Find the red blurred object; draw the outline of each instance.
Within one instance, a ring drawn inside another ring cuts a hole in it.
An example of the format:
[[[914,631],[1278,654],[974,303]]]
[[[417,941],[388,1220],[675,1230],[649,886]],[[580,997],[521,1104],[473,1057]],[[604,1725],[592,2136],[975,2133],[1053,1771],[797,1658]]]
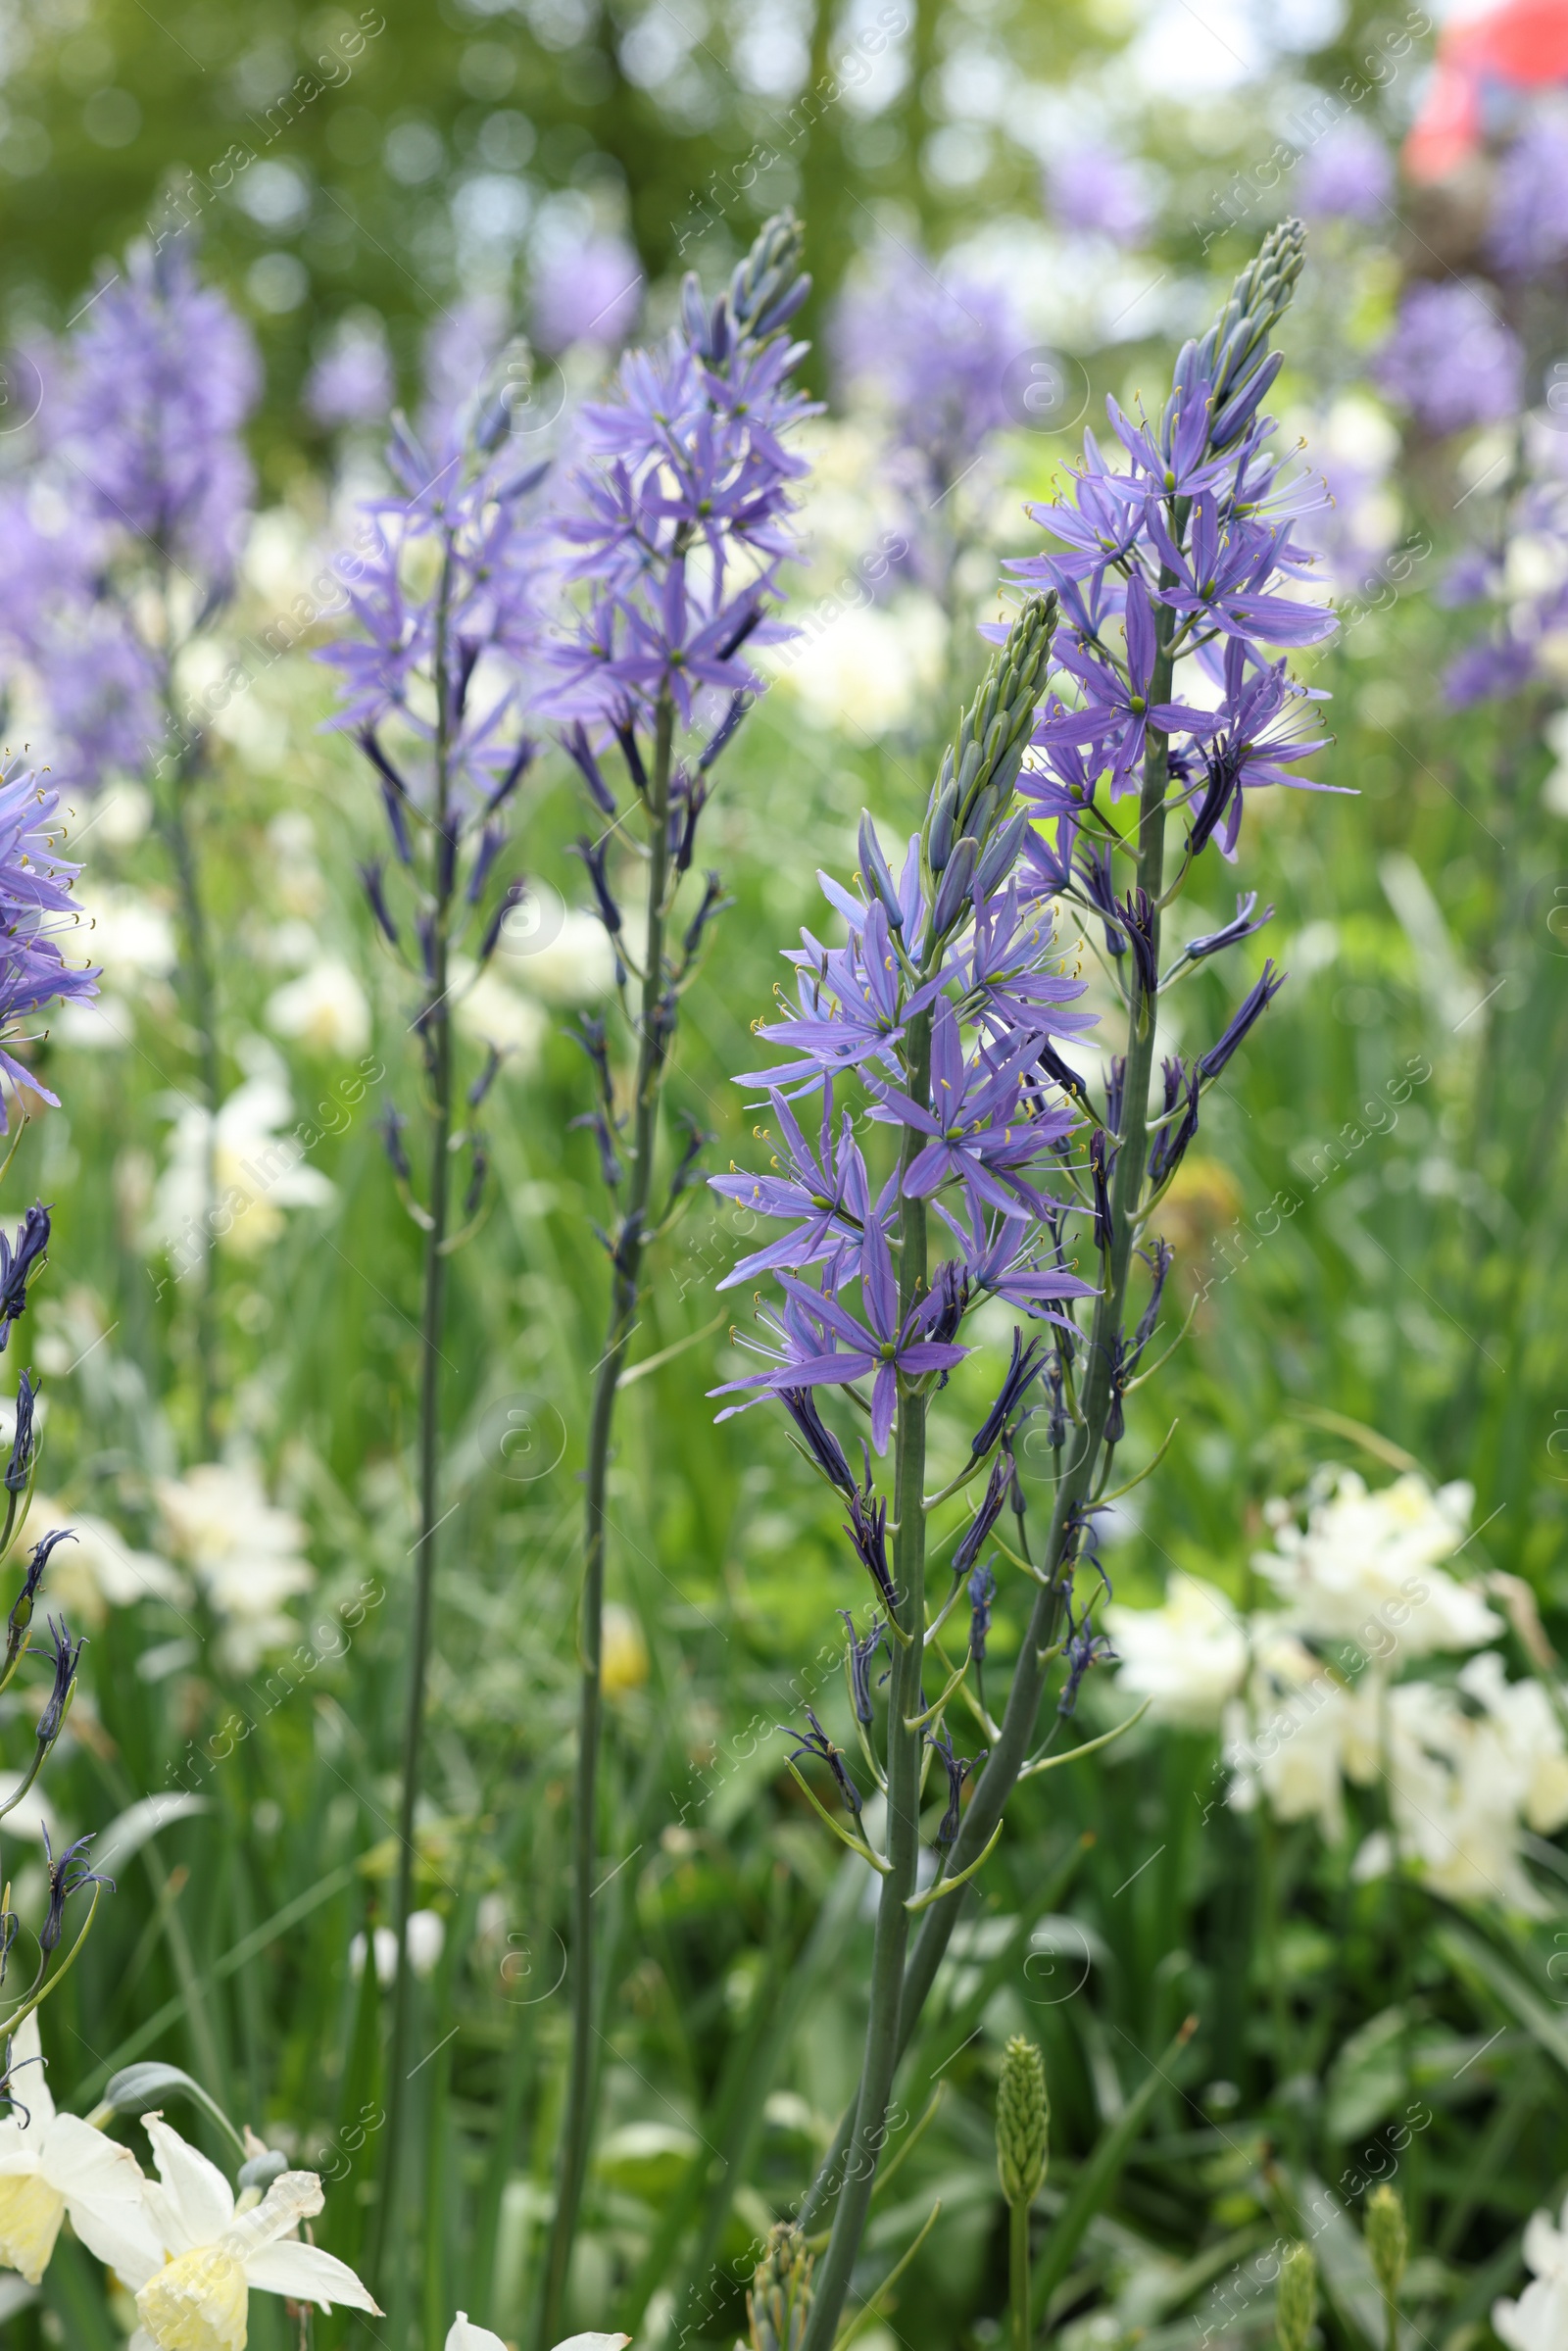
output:
[[[1411,178],[1428,182],[1444,178],[1477,153],[1485,137],[1510,116],[1523,95],[1555,86],[1568,87],[1568,0],[1508,0],[1506,4],[1447,24],[1439,36],[1435,74],[1418,118],[1405,142],[1403,161]]]

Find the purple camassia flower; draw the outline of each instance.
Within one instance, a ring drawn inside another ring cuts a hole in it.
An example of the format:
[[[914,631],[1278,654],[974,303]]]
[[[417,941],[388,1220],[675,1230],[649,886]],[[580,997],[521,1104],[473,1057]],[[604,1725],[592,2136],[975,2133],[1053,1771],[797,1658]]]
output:
[[[154,658],[129,630],[117,607],[99,602],[69,617],[41,615],[29,654],[60,739],[49,768],[52,782],[67,789],[93,790],[112,772],[141,775],[167,737],[167,716],[161,704],[159,678]]]
[[[254,486],[252,469],[240,434],[262,388],[261,365],[251,334],[220,291],[197,280],[190,242],[173,236],[158,250],[143,241],[130,248],[124,269],[108,278],[65,351],[60,391],[44,403],[39,421],[45,448],[67,461],[79,501],[93,520],[222,584],[227,582],[237,552],[237,534]]]
[[[1102,236],[1124,248],[1138,245],[1151,227],[1152,210],[1137,168],[1109,147],[1097,142],[1083,142],[1049,158],[1043,170],[1048,207],[1061,226],[1069,231]]]
[[[825,1091],[821,1141],[815,1152],[808,1145],[785,1098],[775,1092],[770,1100],[785,1136],[786,1155],[781,1172],[758,1177],[736,1171],[710,1179],[712,1189],[759,1214],[803,1219],[792,1232],[741,1261],[717,1288],[723,1290],[777,1267],[823,1263],[823,1287],[834,1293],[858,1274],[862,1242],[872,1213],[868,1179],[862,1155],[853,1139],[853,1123],[846,1112],[836,1150],[831,1141],[831,1094]],[[877,1216],[886,1213],[886,1196],[877,1204]]]
[[[1554,106],[1536,115],[1506,150],[1496,169],[1487,245],[1493,264],[1505,276],[1520,278],[1538,275],[1559,268],[1568,256],[1568,113]]]
[[[508,307],[494,295],[473,295],[459,300],[450,310],[443,311],[426,331],[423,344],[424,398],[418,411],[417,428],[419,443],[444,459],[457,453],[462,443],[462,415],[506,344],[514,322]]]
[[[801,1054],[801,1059],[771,1070],[743,1074],[738,1082],[777,1087],[820,1084],[824,1077],[877,1060],[892,1067],[892,1050],[904,1036],[907,1021],[934,1001],[943,986],[940,976],[905,996],[886,910],[879,901],[867,908],[860,929],[842,950],[828,951],[803,931],[804,948],[790,955],[803,971],[798,1009],[782,1022],[758,1023],[756,1034]]]
[[[1147,730],[1151,724],[1168,734],[1188,734],[1197,739],[1213,731],[1215,723],[1209,713],[1180,704],[1150,701],[1156,647],[1149,592],[1141,569],[1128,578],[1125,608],[1126,669],[1112,656],[1102,657],[1066,632],[1059,656],[1060,667],[1077,680],[1086,698],[1078,708],[1061,707],[1042,721],[1032,740],[1049,754],[1055,745],[1081,746],[1092,741],[1108,749],[1112,796],[1134,788],[1143,763]]]
[[[1170,400],[1158,422],[1135,422],[1108,401],[1110,422],[1132,465],[1112,473],[1092,433],[1067,496],[1029,511],[1064,551],[1015,560],[1007,567],[1032,588],[1056,591],[1063,614],[1054,648],[1054,674],[1069,691],[1049,695],[1032,740],[1045,765],[1020,777],[1020,791],[1044,812],[1056,813],[1066,836],[1054,855],[1038,835],[1023,846],[1031,891],[1046,896],[1084,886],[1072,868],[1071,810],[1087,806],[1102,773],[1114,798],[1140,782],[1150,728],[1167,734],[1172,776],[1191,778],[1195,852],[1216,834],[1227,858],[1235,855],[1245,788],[1302,782],[1291,768],[1323,745],[1295,731],[1304,695],[1263,649],[1315,644],[1335,626],[1331,612],[1288,590],[1310,575],[1310,559],[1292,532],[1326,504],[1321,483],[1282,467],[1267,449],[1274,425],[1258,412],[1280,363],[1273,353],[1232,378],[1219,414],[1198,345],[1180,355]],[[1155,602],[1180,615],[1170,658],[1190,654],[1222,694],[1217,710],[1155,699]]]
[[[536,272],[530,318],[533,339],[542,351],[555,355],[581,341],[612,349],[620,344],[635,323],[642,300],[644,279],[636,253],[623,238],[600,235],[579,248],[551,257]]]
[[[141,773],[167,734],[157,661],[136,636],[121,604],[103,594],[103,573],[112,554],[110,533],[74,514],[60,532],[40,532],[32,519],[26,496],[11,493],[0,499],[0,536],[8,550],[8,577],[0,586],[0,633],[33,671],[49,713],[52,744],[49,773],[55,787],[91,791],[113,770]]]
[[[376,743],[376,730],[393,717],[421,745],[435,740],[436,713],[428,692],[440,646],[444,650],[451,770],[476,799],[503,798],[520,769],[516,725],[521,678],[528,675],[543,628],[542,599],[549,572],[539,527],[524,517],[523,507],[543,468],[521,464],[505,439],[505,411],[496,408],[489,459],[473,471],[461,453],[439,462],[400,417],[394,429],[387,461],[404,494],[367,506],[374,536],[360,578],[347,595],[360,633],[334,641],[318,655],[343,673],[342,708],[330,726],[359,735],[382,775],[391,816],[404,781],[390,770]],[[444,548],[451,533],[452,562],[443,606],[439,564],[421,563],[425,552]]]
[[[970,464],[983,439],[1011,420],[1002,382],[1008,365],[1029,342],[1007,295],[998,288],[942,269],[915,251],[889,243],[880,250],[865,280],[847,289],[836,306],[830,339],[840,374],[848,386],[868,390],[886,407],[896,443],[919,457],[940,483]]]
[[[948,1371],[966,1358],[968,1347],[923,1337],[942,1305],[941,1293],[933,1292],[899,1321],[898,1294],[886,1230],[875,1218],[866,1227],[860,1275],[863,1321],[858,1321],[835,1300],[787,1274],[780,1277],[795,1316],[786,1315],[777,1325],[785,1342],[785,1360],[772,1370],[751,1374],[710,1392],[717,1396],[753,1389],[763,1395],[872,1378],[871,1434],[874,1449],[884,1452],[893,1426],[900,1374],[913,1379],[932,1371]]]
[[[1374,359],[1374,376],[1384,390],[1406,406],[1425,430],[1442,435],[1508,417],[1518,410],[1523,396],[1523,347],[1481,288],[1471,282],[1418,282],[1406,288],[1393,332]]]
[[[933,1024],[929,1109],[901,1091],[870,1080],[874,1121],[909,1127],[930,1138],[905,1170],[902,1187],[905,1197],[926,1199],[953,1178],[962,1186],[975,1219],[988,1207],[1013,1219],[1044,1215],[1044,1203],[1022,1174],[1050,1144],[1064,1137],[1075,1123],[1071,1112],[1043,1107],[1026,1082],[1037,1055],[1038,1038],[1026,1031],[1003,1052],[980,1051],[971,1062],[965,1060],[957,1019],[950,1003],[941,1004]]]
[[[1349,118],[1324,133],[1298,160],[1297,187],[1299,210],[1307,220],[1345,219],[1373,222],[1385,213],[1395,185],[1395,167],[1389,149],[1368,124]]]
[[[1480,638],[1464,649],[1446,668],[1443,680],[1444,698],[1451,708],[1464,708],[1481,701],[1502,698],[1522,690],[1536,672],[1537,650],[1534,644],[1510,636]]]
[[[866,819],[860,827],[857,893],[821,875],[825,895],[848,928],[846,944],[830,950],[809,935],[790,956],[802,976],[798,1003],[783,1021],[758,1024],[758,1034],[796,1056],[764,1073],[789,1145],[789,1165],[777,1176],[717,1178],[714,1188],[793,1227],[737,1271],[774,1271],[785,1290],[784,1311],[763,1310],[770,1367],[719,1390],[797,1396],[814,1387],[869,1380],[873,1444],[885,1448],[901,1380],[950,1370],[965,1352],[956,1336],[972,1297],[988,1294],[1034,1318],[1093,1290],[1059,1256],[1059,1207],[1039,1190],[1040,1163],[1063,1150],[1078,1114],[1052,1100],[1040,1056],[1051,1033],[1082,1030],[1091,1016],[1066,1008],[1084,988],[1059,971],[1053,915],[1022,901],[1013,871],[1032,834],[1027,806],[1001,821],[978,816],[961,792],[979,793],[974,757],[965,754],[948,788],[958,808],[914,838],[896,879]],[[901,1163],[873,1204],[865,1166],[846,1121],[835,1156],[830,1154],[832,1087],[850,1071],[861,1075],[874,1124],[903,1133]],[[913,1202],[929,1200],[962,1252],[931,1268],[930,1285],[900,1322],[891,1246]],[[998,790],[1004,801],[1034,710],[1045,646],[1037,639],[1028,700],[1007,715],[1015,750]],[[812,1151],[779,1091],[822,1091],[822,1144]],[[911,1022],[932,1011],[926,1092],[916,1097],[906,1055]],[[858,1321],[837,1300],[858,1275],[862,1309]],[[954,832],[959,808],[987,842]],[[1041,1228],[1051,1235],[1055,1263],[1040,1262]],[[798,1278],[814,1264],[825,1266],[819,1290]],[[979,1028],[978,1041],[965,1050],[965,1022]]]
[[[81,868],[59,857],[59,794],[41,787],[34,773],[14,758],[0,765],[0,1040],[13,1038],[16,1024],[55,999],[87,999],[97,994],[98,969],[67,964],[57,937],[80,920],[69,887]],[[0,1132],[7,1131],[3,1086],[25,1087],[58,1107],[57,1098],[0,1046]]]
[[[396,396],[395,374],[383,329],[356,320],[344,320],[312,368],[303,392],[304,406],[317,422],[326,428],[378,423],[388,416]]]
[[[625,729],[649,725],[666,696],[684,726],[693,723],[693,690],[706,687],[735,695],[762,690],[740,648],[775,641],[784,633],[768,616],[778,598],[777,568],[794,553],[791,487],[807,464],[784,447],[781,436],[812,409],[789,379],[803,350],[785,335],[738,337],[719,313],[719,348],[700,298],[693,290],[678,329],[659,351],[632,351],[621,360],[614,400],[586,406],[578,421],[579,462],[569,469],[552,523],[565,577],[589,590],[588,610],[573,629],[544,649],[554,678],[535,705],[546,715]]]

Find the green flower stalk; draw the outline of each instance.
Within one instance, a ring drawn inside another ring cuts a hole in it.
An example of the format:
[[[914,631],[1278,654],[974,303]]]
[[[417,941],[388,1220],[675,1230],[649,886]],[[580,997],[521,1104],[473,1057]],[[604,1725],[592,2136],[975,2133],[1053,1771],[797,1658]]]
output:
[[[1031,2333],[1029,2235],[1030,2208],[1044,2181],[1048,2167],[1050,2108],[1043,2060],[1039,2047],[1024,2036],[1012,2036],[1006,2044],[999,2085],[996,2120],[998,2172],[1003,2193],[1009,2208],[1009,2286],[1012,2351],[1028,2351]]]
[[[512,671],[526,661],[538,624],[534,595],[537,549],[523,506],[543,467],[518,465],[508,400],[487,381],[476,389],[452,452],[432,456],[399,418],[388,457],[403,497],[378,505],[373,554],[351,600],[358,628],[323,654],[343,674],[341,726],[360,741],[389,828],[391,874],[379,860],[361,868],[370,911],[413,995],[424,1165],[416,1172],[403,1141],[411,1120],[389,1100],[380,1123],[396,1190],[422,1242],[416,1466],[417,1525],[408,1642],[393,1923],[398,1956],[387,2055],[387,2120],[370,2265],[400,2340],[413,2227],[404,2184],[415,1992],[406,1927],[416,1900],[417,1815],[424,1761],[426,1690],[436,1601],[438,1530],[448,1515],[441,1487],[449,1262],[481,1223],[489,1160],[480,1114],[501,1063],[493,1048],[468,1071],[454,1012],[490,960],[524,885],[498,881],[513,803],[531,765],[536,746],[514,720]]]
[[[579,1697],[570,1921],[571,2038],[557,2200],[536,2319],[540,2351],[561,2333],[571,2249],[589,2162],[605,1984],[595,1947],[593,1898],[600,1881],[603,1644],[609,1478],[618,1396],[644,1304],[649,1252],[682,1210],[705,1137],[692,1122],[667,1165],[662,1104],[685,995],[697,974],[712,921],[726,902],[714,872],[676,920],[714,769],[762,685],[741,653],[771,633],[779,565],[792,548],[790,483],[806,469],[779,439],[808,409],[790,377],[803,349],[786,332],[807,292],[800,223],[787,212],[769,220],[711,307],[687,277],[679,329],[662,352],[628,356],[614,401],[591,408],[593,457],[569,478],[559,521],[566,575],[582,584],[590,609],[543,657],[561,680],[536,700],[541,714],[564,720],[564,742],[586,786],[596,836],[577,843],[612,948],[631,1072],[616,1071],[608,1024],[585,1018],[577,1033],[594,1072],[594,1106],[580,1122],[593,1130],[612,1212],[606,1221],[611,1289],[605,1341],[594,1370],[585,1471],[584,1563],[578,1618]],[[641,862],[641,923],[624,923],[611,860],[630,843]],[[600,761],[612,744],[627,774],[631,805],[620,809]]]

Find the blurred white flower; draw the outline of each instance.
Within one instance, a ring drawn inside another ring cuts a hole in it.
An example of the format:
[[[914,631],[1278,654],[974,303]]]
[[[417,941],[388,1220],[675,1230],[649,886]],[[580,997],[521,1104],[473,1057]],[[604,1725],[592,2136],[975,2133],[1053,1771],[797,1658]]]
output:
[[[315,826],[307,811],[294,808],[275,814],[268,825],[268,841],[276,862],[272,877],[277,899],[286,915],[311,920],[322,913],[329,894],[318,860]]]
[[[359,979],[347,963],[338,958],[326,958],[313,964],[300,977],[275,991],[265,1007],[268,1024],[275,1033],[301,1042],[312,1053],[352,1057],[366,1052],[371,1031],[369,1004]]]
[[[125,1042],[132,1028],[132,1004],[140,997],[157,994],[176,964],[177,949],[170,916],[147,896],[129,889],[94,884],[90,922],[77,934],[77,941],[91,961],[104,967],[107,981],[98,999],[64,1003],[51,1017],[52,1032],[64,1043],[91,1048],[117,1048]]]
[[[549,1020],[540,1006],[489,967],[474,977],[472,964],[465,958],[454,958],[452,973],[455,1023],[463,1034],[507,1055],[510,1068],[526,1072],[536,1064]]]
[[[1495,1901],[1532,1915],[1542,1915],[1546,1905],[1524,1874],[1519,1852],[1521,1822],[1544,1834],[1568,1820],[1568,1758],[1561,1725],[1538,1683],[1507,1683],[1501,1659],[1494,1654],[1471,1659],[1459,1674],[1457,1690],[1423,1682],[1396,1685],[1387,1694],[1385,1753],[1392,1814],[1401,1853],[1435,1890],[1460,1901]]]
[[[444,2351],[508,2351],[508,2346],[498,2334],[468,2320],[466,2313],[459,2311],[446,2338]],[[556,2351],[621,2351],[632,2339],[624,2333],[587,2332],[576,2334],[554,2347]]]
[[[1454,1553],[1466,1539],[1474,1489],[1458,1482],[1434,1491],[1417,1472],[1407,1472],[1382,1491],[1370,1492],[1355,1471],[1332,1468],[1319,1473],[1308,1492],[1306,1528],[1299,1527],[1287,1503],[1270,1503],[1266,1513],[1274,1527],[1275,1550],[1254,1556],[1254,1568],[1269,1579],[1287,1605],[1291,1625],[1311,1638],[1350,1641],[1384,1662],[1399,1652],[1414,1656],[1438,1650],[1469,1649],[1494,1639],[1504,1628],[1476,1586],[1456,1580],[1435,1563]]]
[[[248,1465],[210,1463],[197,1466],[179,1480],[159,1480],[154,1489],[168,1546],[190,1566],[222,1630],[221,1648],[224,1661],[237,1675],[252,1672],[268,1650],[289,1645],[298,1638],[298,1624],[283,1611],[283,1603],[313,1588],[316,1573],[303,1554],[305,1528],[293,1514],[270,1505],[256,1471]]]
[[[438,1912],[422,1909],[409,1913],[406,1935],[410,1966],[415,1976],[426,1980],[439,1964],[445,1941],[444,1922]],[[397,1936],[392,1927],[381,1926],[374,1929],[373,1945],[375,1973],[379,1984],[389,1985],[395,1981],[397,1970]],[[352,1938],[349,1951],[351,1973],[357,1982],[363,1975],[367,1954],[367,1937],[362,1931]]]
[[[146,2183],[133,2156],[78,2116],[56,2114],[42,2059],[36,2009],[15,2031],[9,2054],[17,2104],[0,2122],[0,2262],[36,2285],[52,2255],[62,2222],[68,2212],[75,2233],[96,2257],[122,2274],[138,2263],[157,2265],[162,2252],[142,2200]]]
[[[1130,1695],[1151,1698],[1153,1718],[1192,1729],[1214,1729],[1220,1724],[1226,1705],[1240,1693],[1248,1669],[1248,1638],[1243,1624],[1225,1594],[1205,1581],[1178,1572],[1170,1577],[1165,1603],[1156,1609],[1137,1609],[1117,1603],[1105,1609],[1105,1625],[1120,1657],[1119,1687]]]
[[[947,642],[947,622],[934,600],[907,594],[886,609],[867,605],[837,611],[831,598],[800,614],[801,635],[760,660],[782,687],[798,697],[810,716],[820,725],[863,740],[881,738],[908,722],[923,699],[935,690],[941,676]]]
[[[266,1071],[248,1079],[220,1106],[214,1136],[215,1198],[212,1213],[214,1232],[221,1246],[241,1256],[254,1255],[277,1240],[284,1229],[284,1211],[290,1207],[326,1205],[335,1198],[335,1186],[318,1170],[303,1164],[304,1148],[296,1135],[284,1131],[293,1111],[288,1093],[279,1076]],[[204,1260],[209,1239],[202,1222],[207,1203],[206,1164],[210,1127],[209,1115],[201,1105],[188,1102],[178,1110],[171,1138],[168,1163],[158,1184],[148,1235],[151,1247],[167,1247],[187,1264]]]
[[[113,1525],[93,1515],[76,1511],[54,1497],[34,1492],[23,1528],[29,1543],[34,1543],[53,1528],[70,1527],[74,1540],[60,1544],[50,1556],[44,1588],[45,1605],[62,1610],[74,1628],[94,1631],[103,1625],[110,1610],[128,1606],[143,1598],[158,1598],[177,1604],[188,1596],[183,1579],[165,1558],[129,1545]]]
[[[321,2181],[313,2172],[284,2172],[256,2203],[241,2211],[221,2172],[154,2114],[145,2118],[161,2180],[144,2185],[145,2209],[161,2245],[150,2258],[116,2260],[116,2270],[134,2295],[140,2324],[128,2351],[241,2351],[247,2336],[248,2296],[252,2286],[329,2310],[334,2305],[380,2313],[368,2290],[346,2263],[294,2235],[300,2222],[322,2210]]]
[[[1537,2210],[1524,2230],[1522,2252],[1535,2279],[1518,2299],[1500,2298],[1492,2305],[1493,2329],[1510,2351],[1559,2351],[1568,2338],[1568,2202],[1565,2198],[1559,2225],[1554,2226],[1547,2211]]]
[[[497,948],[497,969],[510,981],[552,1004],[570,1004],[589,1003],[609,994],[614,982],[614,954],[599,916],[582,909],[568,907],[547,884],[530,883],[527,898],[503,920]]]

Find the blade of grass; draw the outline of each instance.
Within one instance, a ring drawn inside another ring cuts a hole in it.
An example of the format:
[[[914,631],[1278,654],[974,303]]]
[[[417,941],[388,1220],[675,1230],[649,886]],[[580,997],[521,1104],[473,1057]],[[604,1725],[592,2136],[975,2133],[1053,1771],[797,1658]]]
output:
[[[1066,2276],[1087,2229],[1108,2196],[1130,2153],[1157,2092],[1169,2083],[1170,2070],[1192,2038],[1198,2019],[1189,2017],[1130,2098],[1116,2122],[1102,2132],[1077,2179],[1060,2215],[1050,2233],[1036,2267],[1031,2299],[1031,2333],[1037,2330],[1054,2292]]]

